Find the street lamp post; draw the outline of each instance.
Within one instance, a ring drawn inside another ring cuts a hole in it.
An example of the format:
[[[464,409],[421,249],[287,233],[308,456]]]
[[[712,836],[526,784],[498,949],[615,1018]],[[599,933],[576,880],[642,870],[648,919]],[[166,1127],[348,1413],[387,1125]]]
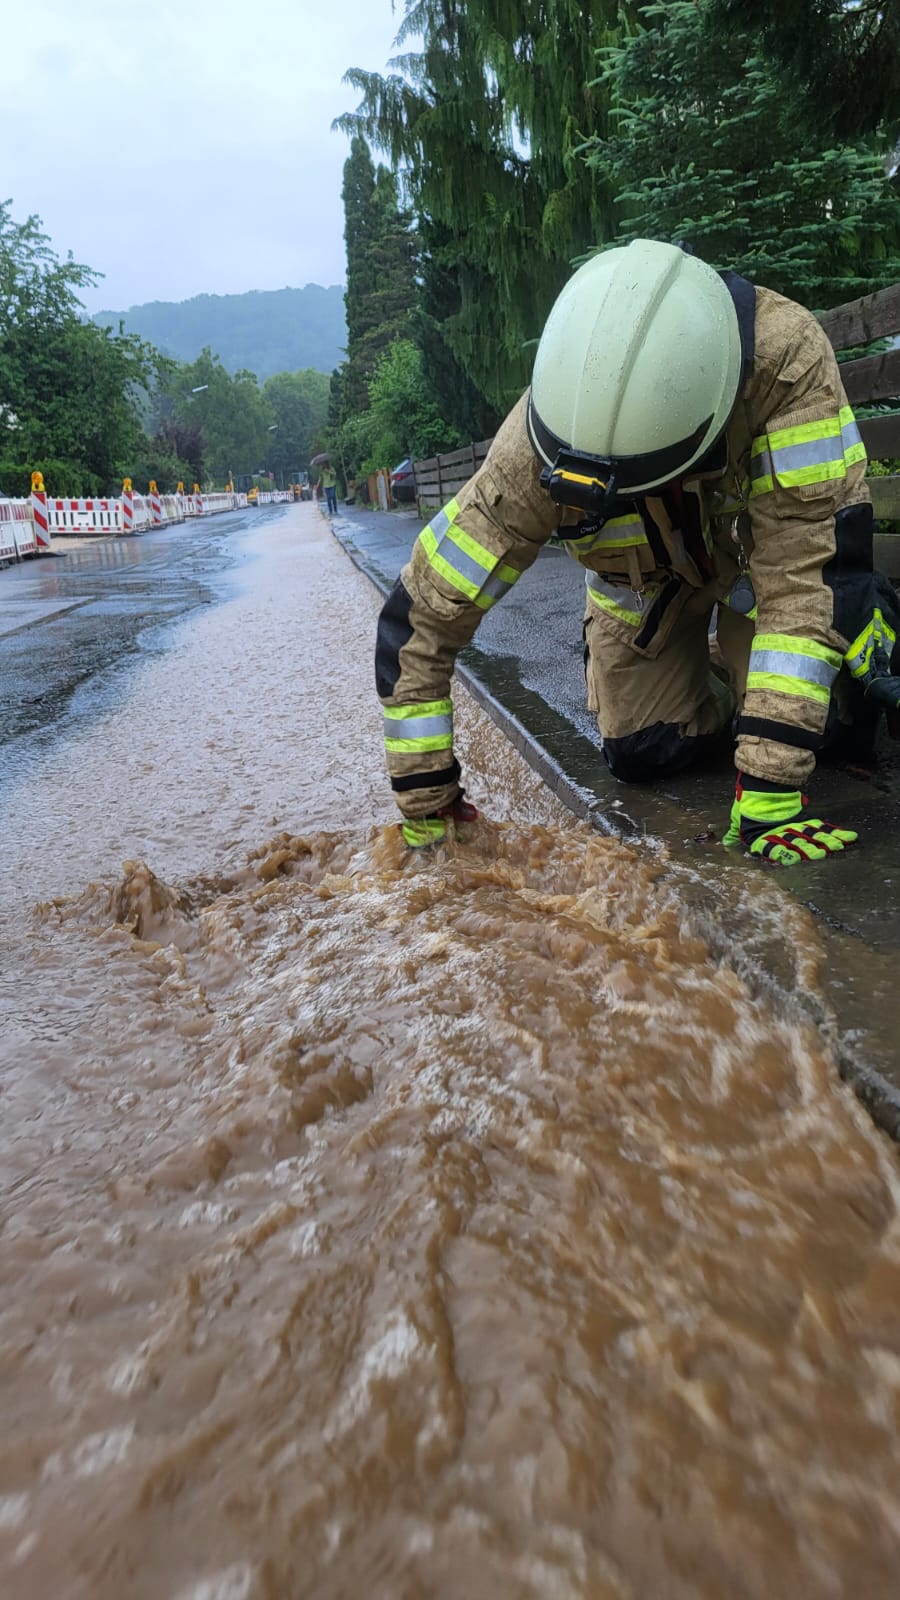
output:
[[[278,431],[278,424],[272,424],[267,427],[267,432],[273,432]],[[283,473],[279,470],[278,476],[280,480],[279,484],[279,488],[283,490]]]
[[[194,386],[187,397],[187,402],[191,404],[192,397],[200,393],[208,390],[209,386],[208,384],[202,384],[204,385]],[[202,424],[201,426],[201,437],[202,435]]]

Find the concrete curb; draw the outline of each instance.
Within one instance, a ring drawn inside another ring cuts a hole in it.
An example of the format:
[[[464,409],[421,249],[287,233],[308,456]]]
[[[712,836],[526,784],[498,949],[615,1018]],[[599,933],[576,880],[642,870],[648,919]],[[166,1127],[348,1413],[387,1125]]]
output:
[[[597,750],[559,717],[560,728],[565,728],[567,768],[561,764],[534,733],[489,686],[484,678],[496,675],[496,665],[472,645],[461,653],[454,673],[482,709],[567,808],[605,834],[651,845],[653,839],[624,811],[611,810],[595,794],[577,781],[567,766],[596,763]],[[900,1088],[852,1049],[854,1042],[840,1036],[822,1008],[819,1014],[780,987],[776,978],[757,962],[735,957],[734,945],[714,916],[686,905],[687,918],[717,957],[734,966],[754,994],[763,995],[778,1008],[795,1007],[804,1020],[820,1028],[836,1058],[839,1071],[874,1120],[893,1140],[900,1141]],[[386,598],[395,581],[354,541],[350,525],[342,528],[341,515],[333,519],[320,509],[320,513],[352,562]],[[545,726],[555,718],[552,709],[541,703],[541,719]]]

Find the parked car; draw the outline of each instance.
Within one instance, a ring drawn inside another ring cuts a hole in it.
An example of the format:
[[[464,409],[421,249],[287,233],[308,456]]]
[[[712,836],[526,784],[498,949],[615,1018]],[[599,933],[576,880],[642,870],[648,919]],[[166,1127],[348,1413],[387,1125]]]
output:
[[[396,502],[413,502],[416,498],[414,467],[412,458],[406,458],[390,473],[390,489],[392,497]]]

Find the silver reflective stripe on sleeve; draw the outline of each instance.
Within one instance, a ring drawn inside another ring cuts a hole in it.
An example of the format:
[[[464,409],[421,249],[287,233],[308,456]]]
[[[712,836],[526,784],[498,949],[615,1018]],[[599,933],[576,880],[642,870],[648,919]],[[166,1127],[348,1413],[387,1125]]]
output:
[[[434,515],[428,525],[438,541],[455,520],[459,509],[455,498]]]
[[[641,610],[634,608],[643,604],[626,584],[618,585],[609,584],[589,570],[585,574],[586,586],[591,600],[601,611],[637,629],[642,621]],[[627,599],[632,599],[632,606],[622,603]]]
[[[602,528],[593,534],[566,540],[566,527],[560,528],[559,539],[569,553],[577,559],[601,551],[608,553],[649,544],[642,521],[638,516],[629,514],[614,518],[604,524]]]
[[[834,680],[837,669],[828,662],[803,655],[775,650],[753,648],[751,656],[751,669],[755,672],[766,672],[801,678],[806,681],[830,687]]]
[[[401,736],[405,739],[416,740],[434,737],[440,735],[449,735],[452,731],[452,717],[444,715],[416,716],[392,719],[385,715],[383,721],[385,739]]]
[[[452,702],[449,698],[440,700],[409,705],[384,708],[383,723],[386,750],[392,754],[409,754],[452,749],[453,730]]]
[[[511,588],[520,575],[520,571],[481,543],[458,524],[459,504],[454,499],[421,531],[418,542],[422,548],[433,571],[482,610],[487,610]]]
[[[809,481],[827,481],[827,478],[845,476],[843,445],[840,441],[841,435],[836,431],[824,438],[786,446],[773,450],[767,447],[751,460],[750,475],[752,483],[757,484],[761,479],[774,477],[779,482],[790,483],[792,473],[806,473],[810,468],[823,467],[830,469],[821,480],[814,478]]]

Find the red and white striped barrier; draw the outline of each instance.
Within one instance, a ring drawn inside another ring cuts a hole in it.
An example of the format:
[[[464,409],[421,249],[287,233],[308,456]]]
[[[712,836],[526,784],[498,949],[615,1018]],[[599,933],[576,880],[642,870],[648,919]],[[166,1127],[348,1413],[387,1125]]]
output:
[[[205,512],[210,513],[222,512],[239,508],[247,504],[246,495],[239,495],[233,492],[224,491],[207,494],[202,497]]]
[[[16,554],[19,559],[27,555],[37,555],[42,552],[37,542],[35,526],[31,518],[27,517],[21,520],[14,521],[12,525],[13,536],[16,546]]]
[[[134,533],[144,531],[151,526],[152,519],[149,496],[133,494],[133,501]]]
[[[38,550],[42,552],[49,552],[51,545],[51,536],[47,506],[47,497],[41,472],[33,472],[31,483],[31,508],[35,539]]]
[[[17,531],[19,524],[19,512],[25,508],[26,502],[0,501],[0,561],[14,561],[18,558]]]
[[[246,494],[226,492],[161,495],[154,484],[149,496],[134,495],[130,479],[125,479],[121,499],[48,499],[41,480],[28,499],[0,499],[0,565],[49,550],[52,535],[93,535],[109,537],[182,522],[189,516],[213,514],[244,508],[248,505]]]
[[[185,520],[185,513],[183,503],[183,497],[176,495],[161,495],[161,501],[162,519],[164,523],[176,523]]]
[[[0,501],[0,561],[7,562],[19,560],[26,555],[37,555],[38,549],[30,499]]]
[[[119,500],[95,499],[52,499],[47,502],[47,515],[50,533],[73,534],[90,533],[107,534],[123,531],[123,502]]]
[[[195,482],[193,495],[194,507],[194,515],[202,515],[204,510],[203,501],[203,497],[199,489],[199,485]]]

